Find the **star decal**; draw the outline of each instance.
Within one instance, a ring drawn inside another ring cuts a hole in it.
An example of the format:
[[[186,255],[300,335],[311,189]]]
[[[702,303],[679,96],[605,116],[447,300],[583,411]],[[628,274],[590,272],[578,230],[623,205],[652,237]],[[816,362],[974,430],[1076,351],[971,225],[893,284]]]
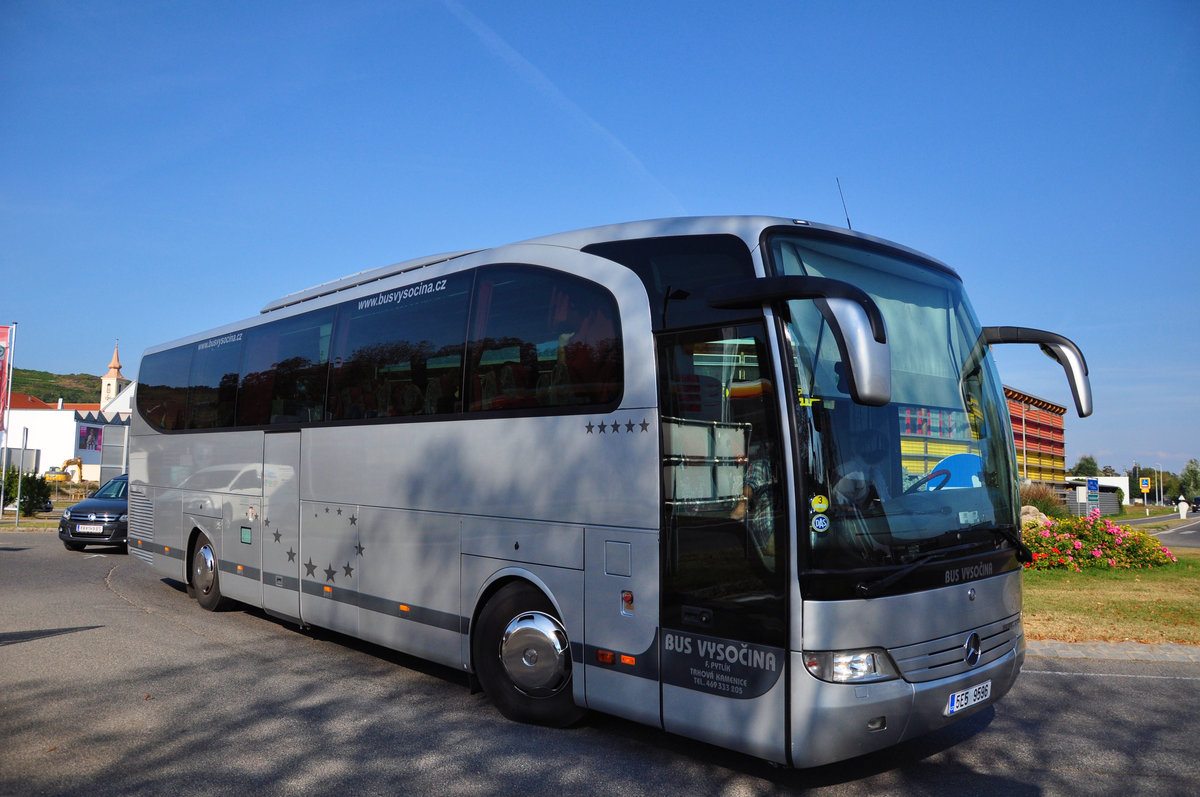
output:
[[[289,563],[290,562],[295,561],[296,553],[291,547],[287,553]]]
[[[277,530],[273,534],[274,540],[277,544],[281,542],[281,533]]]
[[[594,425],[590,422],[585,426],[588,435],[593,434],[594,429]]]
[[[632,433],[634,430],[634,423],[631,421],[625,424],[626,429],[627,433]]]
[[[640,424],[641,430],[643,432],[647,432],[649,425],[648,421],[644,419]]]
[[[335,582],[335,577],[336,571],[330,564],[324,571],[326,576],[326,580],[330,582]]]
[[[311,556],[309,561],[304,564],[306,571],[306,576],[315,576],[316,566],[312,561]]]
[[[325,515],[326,513],[327,515],[330,511],[330,509],[328,506],[324,508]]]
[[[271,524],[269,518],[264,517],[263,521],[263,525],[266,527],[270,527]]]
[[[353,572],[354,568],[353,568],[348,561],[343,568],[344,574],[348,577],[352,577]]]
[[[365,550],[361,543],[357,543],[355,547],[356,555],[360,557],[363,556],[364,550]]]
[[[342,514],[342,508],[339,507],[338,509],[337,507],[336,514],[339,516],[343,515]]]
[[[352,526],[356,525],[357,520],[356,516],[352,515],[349,519]]]
[[[606,432],[607,426],[606,424],[602,422],[599,426],[599,430],[600,434],[605,434]]]

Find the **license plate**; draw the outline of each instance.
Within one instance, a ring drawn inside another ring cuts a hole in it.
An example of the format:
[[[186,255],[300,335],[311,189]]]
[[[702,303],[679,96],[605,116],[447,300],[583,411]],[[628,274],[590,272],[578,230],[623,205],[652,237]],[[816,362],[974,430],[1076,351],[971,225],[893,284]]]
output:
[[[104,525],[91,525],[81,524],[76,527],[76,534],[104,534]]]
[[[991,684],[990,680],[953,694],[949,698],[946,711],[947,716],[952,715],[969,707],[985,702],[990,698]]]

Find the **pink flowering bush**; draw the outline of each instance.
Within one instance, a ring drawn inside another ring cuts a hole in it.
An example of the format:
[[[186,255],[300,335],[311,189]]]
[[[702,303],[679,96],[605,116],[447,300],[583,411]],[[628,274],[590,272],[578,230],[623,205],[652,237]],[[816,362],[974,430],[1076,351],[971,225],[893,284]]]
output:
[[[1066,569],[1080,572],[1085,568],[1143,568],[1167,565],[1176,562],[1177,558],[1153,536],[1128,526],[1120,526],[1107,519],[1102,519],[1097,508],[1086,516],[1027,523],[1022,530],[1023,541],[1033,551],[1034,561],[1023,566],[1030,569]]]

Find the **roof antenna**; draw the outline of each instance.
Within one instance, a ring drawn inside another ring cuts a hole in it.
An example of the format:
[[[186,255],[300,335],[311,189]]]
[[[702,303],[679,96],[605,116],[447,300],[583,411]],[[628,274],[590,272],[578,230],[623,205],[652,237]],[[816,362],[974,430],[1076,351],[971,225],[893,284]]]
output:
[[[843,205],[843,209],[846,217],[847,225],[848,229],[852,230],[852,228],[848,214],[848,212],[839,178],[835,177],[839,189],[839,193]]]

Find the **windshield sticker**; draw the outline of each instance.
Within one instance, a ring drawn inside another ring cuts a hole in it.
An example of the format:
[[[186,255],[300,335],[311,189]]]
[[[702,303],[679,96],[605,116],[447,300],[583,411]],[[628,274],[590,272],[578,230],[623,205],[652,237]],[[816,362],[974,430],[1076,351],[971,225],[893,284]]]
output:
[[[710,637],[670,629],[663,634],[663,682],[671,685],[736,699],[752,699],[764,695],[778,682],[783,666],[783,649]]]
[[[812,498],[810,503],[813,511],[818,513],[825,512],[829,507],[829,500],[827,496],[821,495],[817,495]]]
[[[829,517],[823,514],[818,514],[813,517],[811,521],[811,527],[814,532],[821,533],[828,531],[830,524]]]

